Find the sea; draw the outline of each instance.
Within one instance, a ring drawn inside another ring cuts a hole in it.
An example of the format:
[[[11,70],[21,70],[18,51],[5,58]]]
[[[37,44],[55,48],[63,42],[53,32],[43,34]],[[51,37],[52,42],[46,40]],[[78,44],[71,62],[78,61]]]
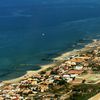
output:
[[[85,1],[79,0],[8,0],[0,0],[0,80],[6,80],[16,78],[21,76],[25,74],[27,71],[32,70],[37,70],[41,68],[41,65],[46,65],[44,64],[52,63],[52,58],[59,56],[61,53],[78,48],[82,47],[87,43],[88,43],[93,39],[100,39],[100,1],[98,0],[83,0]],[[78,44],[81,43],[80,45]]]

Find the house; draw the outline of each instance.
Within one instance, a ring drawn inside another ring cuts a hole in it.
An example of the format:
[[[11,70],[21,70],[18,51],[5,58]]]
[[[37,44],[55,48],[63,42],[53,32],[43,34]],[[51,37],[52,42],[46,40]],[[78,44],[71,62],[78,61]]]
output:
[[[51,71],[46,71],[45,75],[48,76],[50,76],[51,75]]]
[[[67,80],[68,83],[72,81],[74,79],[70,78],[68,79]]]
[[[34,100],[34,98],[35,94],[30,94],[27,96],[31,99],[28,100]],[[22,100],[23,100],[23,99],[22,98]]]
[[[70,78],[70,75],[63,75],[63,78],[68,79]]]
[[[40,92],[44,92],[48,90],[49,88],[47,84],[43,83],[42,82],[39,86]]]
[[[74,69],[78,70],[82,70],[83,68],[83,66],[75,66]]]
[[[22,93],[27,95],[33,92],[29,89],[27,89],[23,91],[24,92]]]
[[[56,80],[60,80],[61,77],[59,75],[55,75],[54,78]]]
[[[76,63],[80,63],[86,60],[82,59],[84,58],[79,57],[77,58],[76,58],[71,59],[71,61]]]
[[[3,96],[0,96],[0,100],[4,100]]]
[[[37,73],[34,73],[33,76],[33,78],[41,78],[41,75]]]
[[[71,61],[67,61],[64,63],[68,65],[66,66],[72,66],[76,65],[76,62]]]
[[[37,85],[37,80],[35,79],[30,83],[33,85]]]
[[[73,78],[78,76],[78,74],[71,74],[70,77]]]
[[[83,71],[81,70],[71,70],[67,73],[70,74],[78,74],[78,75],[82,74]]]
[[[0,83],[0,87],[4,86],[4,83]]]

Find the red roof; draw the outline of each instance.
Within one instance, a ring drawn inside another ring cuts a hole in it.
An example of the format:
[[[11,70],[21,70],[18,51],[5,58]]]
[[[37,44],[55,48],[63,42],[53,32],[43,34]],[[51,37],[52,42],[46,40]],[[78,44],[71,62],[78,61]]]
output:
[[[67,73],[70,74],[80,74],[84,71],[80,70],[71,70]]]

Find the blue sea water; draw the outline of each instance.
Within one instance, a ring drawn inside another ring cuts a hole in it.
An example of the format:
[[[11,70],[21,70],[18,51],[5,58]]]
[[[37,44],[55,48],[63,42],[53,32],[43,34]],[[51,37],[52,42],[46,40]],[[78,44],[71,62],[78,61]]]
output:
[[[99,38],[100,30],[100,4],[98,0],[86,1],[75,0],[77,1],[71,0],[21,0],[10,0],[8,3],[8,0],[1,0],[0,3],[0,80],[4,80],[18,77],[26,73],[26,71],[31,70],[35,70],[39,69],[41,64],[49,63],[51,61],[46,61],[42,59],[48,59],[48,58],[57,56],[61,51],[66,50],[70,48],[72,44],[81,39],[87,39],[91,40],[93,38]]]

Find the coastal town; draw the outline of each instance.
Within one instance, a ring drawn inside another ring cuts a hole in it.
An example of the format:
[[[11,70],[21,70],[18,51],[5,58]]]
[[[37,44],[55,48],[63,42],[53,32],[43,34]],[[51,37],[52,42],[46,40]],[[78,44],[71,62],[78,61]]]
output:
[[[31,72],[31,75],[29,74],[24,75],[18,82],[14,81],[4,81],[0,83],[0,100],[100,100],[100,91],[100,41],[98,40],[94,40],[93,42],[88,44],[84,46],[84,48],[78,50],[74,50],[63,54],[59,57],[55,58],[53,58],[53,66],[52,64],[48,67],[47,67],[42,70],[35,72]],[[98,95],[98,99],[97,97]]]

